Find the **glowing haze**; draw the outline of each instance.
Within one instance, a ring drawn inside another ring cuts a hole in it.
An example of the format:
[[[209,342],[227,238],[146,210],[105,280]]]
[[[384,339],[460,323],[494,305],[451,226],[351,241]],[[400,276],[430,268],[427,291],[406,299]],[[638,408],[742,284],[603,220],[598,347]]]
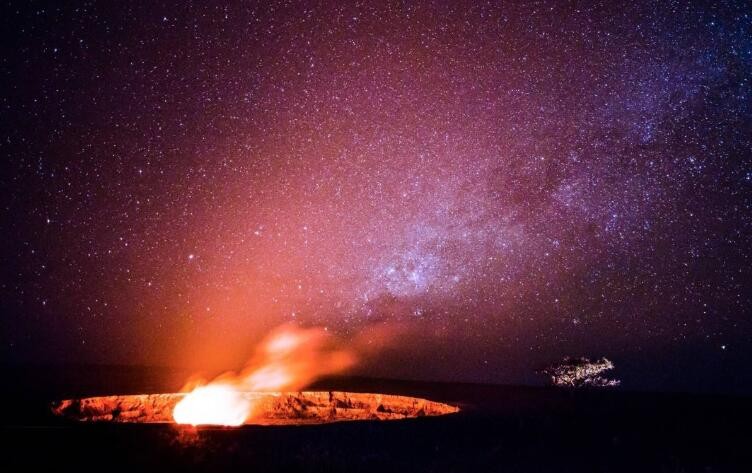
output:
[[[235,426],[243,424],[252,414],[253,403],[244,393],[255,391],[274,391],[297,390],[305,387],[320,376],[340,373],[353,365],[357,359],[351,351],[337,348],[332,337],[320,328],[299,329],[293,326],[284,326],[276,329],[259,344],[255,355],[240,373],[227,373],[206,384],[194,381],[189,385],[193,389],[174,407],[173,416],[178,424],[204,425],[209,424]]]
[[[752,17],[746,2],[592,1],[483,2],[455,1],[192,2],[163,0],[144,2],[62,2],[6,4],[0,17],[7,40],[0,84],[2,174],[1,351],[11,360],[117,363],[220,368],[249,357],[248,348],[280,323],[323,326],[344,339],[368,335],[374,326],[396,323],[410,326],[413,334],[382,354],[381,362],[357,367],[370,376],[526,383],[532,371],[564,356],[607,356],[625,371],[632,360],[636,378],[619,372],[625,384],[677,388],[737,386],[750,351],[752,308]],[[640,369],[658,359],[663,370]]]

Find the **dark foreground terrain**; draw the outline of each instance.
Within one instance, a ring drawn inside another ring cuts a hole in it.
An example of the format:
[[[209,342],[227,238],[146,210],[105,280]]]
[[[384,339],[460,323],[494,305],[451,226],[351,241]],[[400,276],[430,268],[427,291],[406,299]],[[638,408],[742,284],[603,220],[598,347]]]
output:
[[[461,413],[446,416],[382,422],[361,421],[312,426],[209,428],[196,430],[169,425],[107,424],[76,423],[52,416],[47,405],[54,399],[91,395],[144,393],[175,390],[187,373],[141,368],[5,368],[2,401],[2,433],[0,471],[149,471],[158,470],[354,472],[362,471],[395,472],[716,472],[752,472],[752,398],[598,391],[571,392],[547,388],[427,383],[357,379],[336,379],[320,382],[315,388],[414,395],[461,406]]]

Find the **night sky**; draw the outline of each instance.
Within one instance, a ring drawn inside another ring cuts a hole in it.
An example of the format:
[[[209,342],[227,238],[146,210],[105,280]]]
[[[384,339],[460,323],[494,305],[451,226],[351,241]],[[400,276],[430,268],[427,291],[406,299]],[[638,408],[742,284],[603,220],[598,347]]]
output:
[[[237,368],[264,334],[283,323],[323,327],[340,338],[378,346],[357,372],[373,376],[506,383],[540,382],[533,371],[566,355],[609,356],[626,388],[752,392],[752,270],[752,6],[743,2],[539,2],[526,5],[462,2],[211,3],[212,2],[3,2],[0,78],[1,355],[10,363],[116,363],[221,368]]]

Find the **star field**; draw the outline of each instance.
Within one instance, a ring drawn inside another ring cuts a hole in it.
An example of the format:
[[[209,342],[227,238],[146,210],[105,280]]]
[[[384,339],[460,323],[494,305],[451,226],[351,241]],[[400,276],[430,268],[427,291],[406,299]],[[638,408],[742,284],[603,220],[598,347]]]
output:
[[[280,323],[319,325],[345,339],[374,335],[380,327],[399,326],[401,335],[361,370],[366,374],[523,383],[535,367],[565,355],[606,355],[630,369],[660,366],[633,385],[706,389],[710,383],[738,383],[716,389],[750,388],[752,380],[732,374],[750,354],[752,202],[752,10],[741,2],[543,3],[525,5],[461,2],[196,3],[105,4],[5,3],[0,91],[3,213],[2,351],[9,360],[166,364],[239,364],[256,339]]]

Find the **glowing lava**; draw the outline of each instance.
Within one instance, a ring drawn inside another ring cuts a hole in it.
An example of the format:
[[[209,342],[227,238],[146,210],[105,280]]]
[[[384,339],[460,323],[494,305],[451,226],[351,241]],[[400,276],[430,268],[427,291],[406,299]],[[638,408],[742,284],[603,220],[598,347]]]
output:
[[[250,415],[251,405],[250,401],[239,392],[231,386],[217,384],[198,387],[176,405],[173,411],[173,417],[176,423],[196,425],[210,424],[232,426],[242,425]]]

